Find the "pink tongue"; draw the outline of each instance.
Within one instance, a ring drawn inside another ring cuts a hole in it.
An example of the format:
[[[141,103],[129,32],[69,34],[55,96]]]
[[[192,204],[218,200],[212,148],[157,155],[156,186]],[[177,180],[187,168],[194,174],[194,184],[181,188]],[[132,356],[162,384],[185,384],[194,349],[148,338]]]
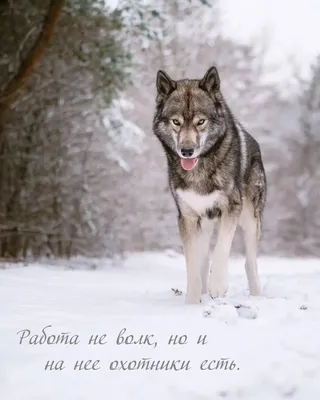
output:
[[[181,165],[183,169],[188,171],[193,169],[197,162],[197,158],[194,158],[190,159],[181,159]]]

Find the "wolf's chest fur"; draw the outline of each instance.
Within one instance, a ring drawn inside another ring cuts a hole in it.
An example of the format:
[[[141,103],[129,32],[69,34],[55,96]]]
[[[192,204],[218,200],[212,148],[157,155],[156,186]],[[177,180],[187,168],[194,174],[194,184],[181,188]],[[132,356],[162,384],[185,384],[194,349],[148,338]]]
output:
[[[221,190],[216,190],[209,194],[203,195],[200,194],[191,189],[186,190],[178,189],[176,191],[180,205],[186,205],[192,209],[195,213],[201,216],[211,210],[216,209],[222,209],[227,205],[228,200],[225,194]]]

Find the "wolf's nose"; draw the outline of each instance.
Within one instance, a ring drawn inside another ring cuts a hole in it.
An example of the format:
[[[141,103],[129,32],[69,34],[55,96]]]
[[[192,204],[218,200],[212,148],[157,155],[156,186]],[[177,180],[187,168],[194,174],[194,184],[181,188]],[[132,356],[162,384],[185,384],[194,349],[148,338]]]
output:
[[[188,149],[182,149],[181,152],[182,156],[185,157],[191,157],[193,155],[194,151],[194,149],[190,148]]]

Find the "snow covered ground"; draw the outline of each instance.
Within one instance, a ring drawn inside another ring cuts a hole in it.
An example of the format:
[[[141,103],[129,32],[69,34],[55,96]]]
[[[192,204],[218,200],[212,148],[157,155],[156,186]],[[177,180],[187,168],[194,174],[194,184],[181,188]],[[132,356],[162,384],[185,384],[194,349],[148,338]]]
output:
[[[230,288],[225,302],[212,301],[196,306],[185,306],[184,301],[185,274],[183,257],[172,252],[132,254],[123,260],[83,260],[61,261],[50,264],[32,263],[27,266],[2,264],[0,271],[0,400],[128,400],[204,400],[227,399],[264,400],[290,399],[313,400],[320,399],[320,260],[260,259],[260,271],[264,290],[261,298],[249,298],[247,291],[242,259],[232,260],[230,264]],[[88,343],[92,334],[101,344]],[[168,344],[171,336],[177,342]],[[182,290],[182,294],[175,292],[171,288]],[[70,336],[60,336],[68,331]],[[125,335],[119,334],[125,328]]]

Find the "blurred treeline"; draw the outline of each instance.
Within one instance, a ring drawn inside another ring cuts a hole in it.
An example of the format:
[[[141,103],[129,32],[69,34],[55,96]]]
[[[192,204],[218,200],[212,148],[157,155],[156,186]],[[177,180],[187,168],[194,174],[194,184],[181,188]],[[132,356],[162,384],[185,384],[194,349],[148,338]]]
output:
[[[210,65],[216,64],[222,77],[222,89],[235,115],[260,142],[267,170],[269,190],[261,252],[270,255],[320,255],[320,60],[310,67],[310,78],[303,80],[296,75],[296,91],[289,91],[268,81],[264,59],[265,51],[264,44],[242,45],[222,36],[218,1],[197,0],[140,0],[104,1],[82,0],[1,0],[0,8],[0,257],[17,258],[29,256],[69,257],[75,255],[100,256],[131,250],[181,249],[176,220],[176,210],[167,187],[167,168],[162,149],[152,134],[151,128],[154,106],[156,70],[164,69],[174,78],[201,77]],[[236,252],[241,251],[241,241],[233,246]]]

